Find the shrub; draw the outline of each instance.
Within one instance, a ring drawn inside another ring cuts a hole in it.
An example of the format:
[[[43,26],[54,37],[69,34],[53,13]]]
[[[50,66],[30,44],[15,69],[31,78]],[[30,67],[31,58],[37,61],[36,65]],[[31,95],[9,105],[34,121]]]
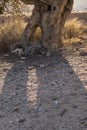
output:
[[[83,38],[85,27],[81,21],[76,18],[74,18],[69,20],[65,23],[63,35],[63,43],[76,43],[80,41],[81,39],[82,36]]]
[[[22,18],[18,17],[14,16],[16,17],[11,17],[11,18],[5,21],[3,22],[5,23],[0,24],[0,53],[2,51],[7,52],[5,51],[9,51],[11,45],[14,44],[19,43],[20,45],[21,41],[21,36],[26,24],[23,20]]]
[[[5,52],[10,50],[10,46],[14,44],[15,46],[15,44],[19,44],[20,46],[21,42],[21,36],[23,32],[26,25],[26,21],[25,23],[24,20],[22,17],[16,16],[10,16],[7,21],[4,16],[4,20],[1,20],[5,22],[2,23],[0,20],[0,53],[1,51],[5,51]],[[64,45],[66,45],[66,43],[69,44],[77,43],[80,42],[82,37],[83,37],[85,31],[85,27],[86,29],[87,27],[83,25],[83,23],[76,18],[75,18],[68,20],[65,24],[63,33],[63,37],[62,37]],[[41,29],[38,27],[34,35],[34,39],[33,40],[34,42],[40,40],[41,34]]]

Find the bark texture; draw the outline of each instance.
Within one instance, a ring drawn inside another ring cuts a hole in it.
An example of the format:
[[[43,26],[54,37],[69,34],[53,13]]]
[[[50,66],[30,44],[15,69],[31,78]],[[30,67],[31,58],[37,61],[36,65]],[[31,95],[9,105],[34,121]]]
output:
[[[42,33],[41,39],[40,41],[42,46],[50,50],[51,51],[56,51],[57,49],[62,47],[62,44],[61,39],[63,27],[67,17],[70,13],[72,9],[73,5],[73,1],[75,0],[22,0],[24,3],[29,4],[34,4],[34,9],[32,15],[29,20],[23,35],[23,41],[25,44],[26,45],[30,44],[32,40],[34,34],[38,26],[39,28],[40,26]]]
[[[0,0],[0,14],[3,14],[4,10],[6,6],[6,3],[10,1],[8,0]]]

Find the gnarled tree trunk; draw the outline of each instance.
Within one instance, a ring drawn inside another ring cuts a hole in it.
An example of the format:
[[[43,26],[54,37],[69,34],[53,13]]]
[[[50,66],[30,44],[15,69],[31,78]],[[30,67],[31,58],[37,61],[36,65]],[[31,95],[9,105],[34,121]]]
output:
[[[57,49],[62,47],[62,43],[61,39],[63,27],[67,17],[70,13],[72,9],[73,5],[73,1],[75,0],[21,0],[23,1],[27,4],[34,4],[34,9],[32,15],[29,20],[23,35],[23,43],[24,41],[25,45],[30,44],[34,34],[38,26],[39,28],[40,26],[42,33],[41,39],[40,41],[42,46],[46,48],[51,51],[56,51]]]

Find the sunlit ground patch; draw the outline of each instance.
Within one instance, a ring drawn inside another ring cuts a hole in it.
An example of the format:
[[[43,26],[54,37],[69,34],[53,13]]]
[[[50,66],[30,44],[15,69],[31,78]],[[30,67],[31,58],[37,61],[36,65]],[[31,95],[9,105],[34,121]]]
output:
[[[38,92],[38,88],[39,84],[38,79],[36,72],[36,69],[35,68],[31,70],[29,70],[28,75],[27,89],[27,90],[26,94],[27,92],[27,98],[28,102],[32,105],[35,105],[37,101]]]

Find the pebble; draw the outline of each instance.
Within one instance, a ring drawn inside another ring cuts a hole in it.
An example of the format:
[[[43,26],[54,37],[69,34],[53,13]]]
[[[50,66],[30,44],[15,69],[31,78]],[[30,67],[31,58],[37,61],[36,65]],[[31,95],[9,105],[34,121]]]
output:
[[[67,109],[65,109],[61,112],[60,116],[62,117],[67,111]]]
[[[15,107],[17,108],[13,108],[15,109],[12,111],[17,112],[19,111],[19,108]]]
[[[81,121],[83,121],[87,120],[87,117],[83,117],[82,116]]]
[[[8,121],[10,125],[11,124],[14,123],[10,120]]]
[[[43,64],[41,64],[40,67],[41,68],[45,67],[45,65]]]
[[[8,57],[9,55],[10,54],[5,54],[4,57]]]
[[[56,82],[52,82],[51,85],[53,86],[58,84]]]
[[[19,118],[21,119],[17,119],[18,124],[19,123],[22,123],[26,121],[26,119],[24,118]]]
[[[0,114],[0,118],[3,118],[3,114]]]
[[[57,106],[59,102],[57,100],[53,102],[56,104]]]
[[[23,60],[26,60],[26,57],[22,57],[19,59]]]
[[[30,67],[27,69],[32,70],[35,68],[33,66],[28,66]]]
[[[46,55],[48,57],[52,54],[49,52],[47,52]]]
[[[75,109],[78,108],[76,105],[71,106]]]
[[[69,71],[69,74],[74,74],[74,71],[70,70],[72,71]]]

